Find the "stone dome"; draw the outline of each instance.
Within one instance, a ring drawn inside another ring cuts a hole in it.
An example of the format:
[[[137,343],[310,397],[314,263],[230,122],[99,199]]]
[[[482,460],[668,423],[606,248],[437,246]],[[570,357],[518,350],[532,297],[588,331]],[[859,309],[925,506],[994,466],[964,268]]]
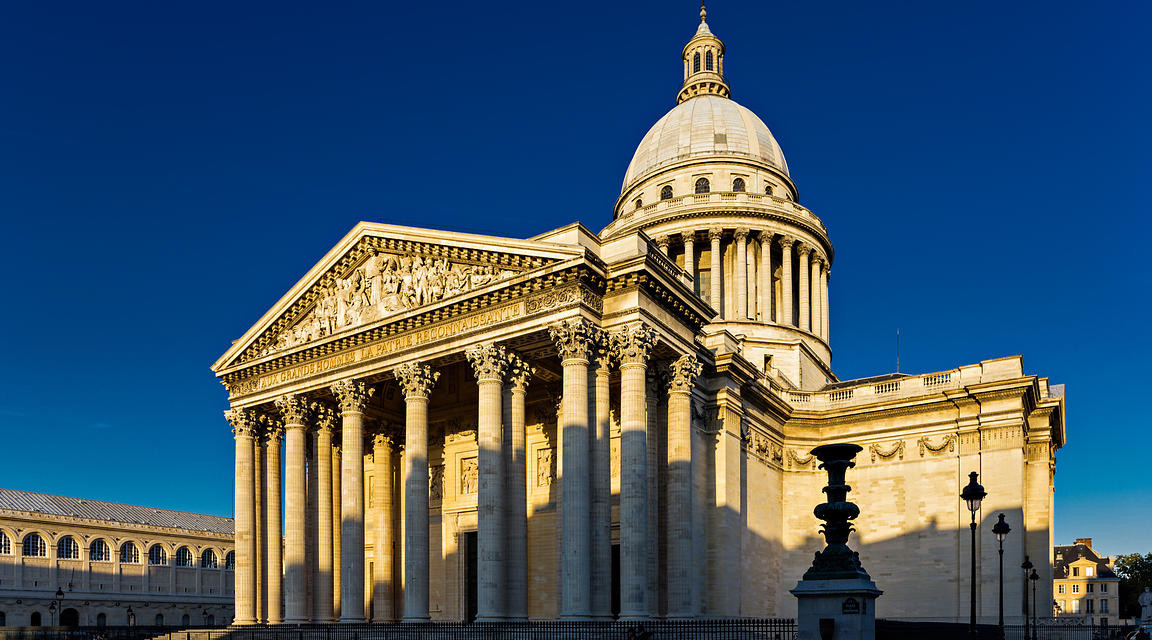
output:
[[[622,186],[622,194],[655,171],[679,162],[709,157],[736,159],[765,165],[789,178],[787,165],[781,149],[767,126],[750,110],[727,98],[711,95],[698,95],[680,103],[659,120],[648,132],[639,144],[629,165]]]

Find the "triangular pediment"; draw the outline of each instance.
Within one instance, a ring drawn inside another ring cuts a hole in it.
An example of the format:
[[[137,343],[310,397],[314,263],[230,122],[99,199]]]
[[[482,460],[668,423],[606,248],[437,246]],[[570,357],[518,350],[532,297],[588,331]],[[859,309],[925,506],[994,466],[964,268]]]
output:
[[[529,272],[586,255],[584,247],[361,222],[316,265],[212,366],[217,372],[269,358],[277,357],[334,336],[350,334],[363,328],[428,307],[490,290]]]

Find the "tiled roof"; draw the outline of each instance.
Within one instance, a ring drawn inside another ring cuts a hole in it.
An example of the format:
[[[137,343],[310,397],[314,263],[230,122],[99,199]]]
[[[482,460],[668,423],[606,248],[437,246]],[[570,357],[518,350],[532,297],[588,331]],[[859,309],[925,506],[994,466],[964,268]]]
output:
[[[234,524],[231,518],[101,501],[0,488],[0,509],[65,516],[143,525],[174,528],[223,534],[234,534]]]
[[[1069,566],[1081,558],[1096,563],[1095,578],[1116,579],[1116,575],[1105,559],[1101,559],[1091,548],[1084,544],[1076,544],[1072,545],[1055,546],[1055,562],[1053,568],[1053,578],[1062,579],[1069,577]]]

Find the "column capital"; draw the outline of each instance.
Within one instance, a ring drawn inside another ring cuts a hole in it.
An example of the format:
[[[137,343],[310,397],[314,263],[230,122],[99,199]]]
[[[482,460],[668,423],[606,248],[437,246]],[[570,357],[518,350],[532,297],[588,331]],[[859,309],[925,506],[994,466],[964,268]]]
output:
[[[275,400],[275,405],[282,415],[286,429],[296,428],[303,428],[308,412],[308,406],[304,399],[298,395],[285,394]]]
[[[529,363],[516,353],[509,354],[508,382],[513,390],[521,392],[525,391],[530,379],[535,373],[535,369]]]
[[[786,235],[781,235],[777,241],[781,248],[785,250],[791,249],[796,239]]]
[[[701,374],[703,366],[694,354],[684,354],[671,363],[669,367],[670,377],[669,381],[670,391],[690,393],[696,378]]]
[[[772,242],[775,234],[771,231],[767,230],[761,230],[758,234],[759,239],[762,245],[770,245]]]
[[[737,228],[734,232],[735,237],[738,241],[742,241],[746,239],[750,232],[750,229],[746,228]]]
[[[688,231],[683,231],[678,234],[682,242],[686,244],[695,242],[696,230],[690,230]]]
[[[414,362],[400,365],[393,372],[402,389],[405,399],[420,398],[428,398],[431,391],[440,376],[439,371],[434,371],[429,366]]]
[[[247,437],[251,438],[256,436],[258,422],[256,414],[252,410],[233,408],[224,412],[226,420],[233,426],[232,432],[236,438]]]
[[[655,242],[662,252],[668,253],[667,252],[671,244],[671,235],[663,235],[656,238]]]
[[[370,397],[375,390],[364,383],[350,379],[334,382],[329,389],[337,397],[341,413],[362,413]]]
[[[722,228],[712,228],[708,229],[708,238],[713,241],[722,239],[724,232]]]
[[[318,403],[314,403],[313,408],[313,412],[316,423],[316,428],[317,432],[323,432],[330,436],[335,428],[337,416],[332,408],[326,405]]]
[[[560,324],[549,327],[549,333],[557,348],[562,362],[569,360],[581,360],[587,362],[589,358],[593,340],[599,329],[582,319],[566,321]]]
[[[491,344],[473,345],[465,351],[465,355],[472,367],[475,376],[479,382],[488,381],[502,381],[509,366],[509,359],[507,351],[503,346]]]
[[[804,256],[814,251],[813,247],[803,242],[798,242],[796,248],[797,254],[800,256]]]
[[[392,433],[382,431],[373,435],[373,447],[386,447],[390,449],[395,447],[396,439]]]
[[[267,445],[274,443],[278,447],[282,440],[284,432],[282,420],[276,414],[262,414],[260,417],[260,423],[264,429],[264,439]]]
[[[612,336],[622,365],[642,365],[646,364],[651,351],[655,344],[656,338],[656,331],[641,321],[621,329]]]
[[[605,331],[599,331],[594,338],[591,357],[596,369],[607,372],[613,363],[617,361],[619,356],[617,344],[612,335]]]

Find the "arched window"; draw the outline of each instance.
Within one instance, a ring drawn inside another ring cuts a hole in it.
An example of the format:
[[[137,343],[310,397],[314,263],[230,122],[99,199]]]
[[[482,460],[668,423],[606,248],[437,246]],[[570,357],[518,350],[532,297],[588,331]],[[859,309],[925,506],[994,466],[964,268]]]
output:
[[[139,550],[135,544],[131,542],[126,542],[120,547],[120,563],[130,563],[134,564],[140,562],[140,557]]]
[[[166,553],[163,547],[157,544],[149,548],[148,557],[148,561],[149,565],[167,565],[167,560]]]
[[[103,539],[97,539],[92,542],[90,546],[90,561],[110,561],[111,558],[108,544]]]
[[[157,613],[154,619],[154,626],[160,627],[164,626],[164,619],[163,614]]]
[[[0,627],[6,626],[6,616],[4,612],[0,610]]]
[[[741,178],[738,177],[733,180],[732,187],[732,192],[745,192],[745,181]]]
[[[186,547],[180,547],[177,551],[175,557],[176,566],[181,567],[193,567],[193,556],[191,551]]]
[[[41,615],[38,611],[32,613],[30,617],[30,626],[36,627],[41,626]]]
[[[44,557],[48,554],[46,544],[41,536],[35,533],[31,533],[24,538],[23,545],[23,556],[28,557]]]
[[[209,626],[214,626],[215,624],[215,618],[214,614],[208,614],[208,615],[205,620],[206,625]]]
[[[695,194],[706,194],[710,192],[710,184],[708,178],[698,178],[695,183]]]
[[[79,559],[79,547],[74,538],[70,536],[63,536],[58,542],[58,559]]]
[[[235,569],[235,555],[233,551],[228,551],[225,557],[225,569]]]
[[[706,69],[710,71],[713,70],[713,54],[710,50],[706,52],[706,61],[705,65]]]
[[[96,625],[98,628],[102,628],[106,626],[107,622],[107,617],[105,613],[102,612],[97,614],[96,621]]]
[[[11,541],[7,534],[0,530],[0,554],[11,554]]]
[[[701,71],[701,63],[700,56],[699,52],[696,52],[693,57],[693,72],[695,73]]]
[[[671,186],[664,186],[661,190],[660,194],[661,200],[665,200],[673,198],[673,190]]]
[[[217,568],[217,557],[213,550],[209,549],[203,552],[201,556],[201,567],[214,569]]]
[[[635,209],[639,209],[643,207],[643,203],[642,199],[638,198],[635,201]]]
[[[773,191],[773,187],[771,185],[767,185],[765,188],[765,194],[768,195],[772,195]]]
[[[186,627],[190,627],[190,614],[184,613],[181,619],[181,626]]]

